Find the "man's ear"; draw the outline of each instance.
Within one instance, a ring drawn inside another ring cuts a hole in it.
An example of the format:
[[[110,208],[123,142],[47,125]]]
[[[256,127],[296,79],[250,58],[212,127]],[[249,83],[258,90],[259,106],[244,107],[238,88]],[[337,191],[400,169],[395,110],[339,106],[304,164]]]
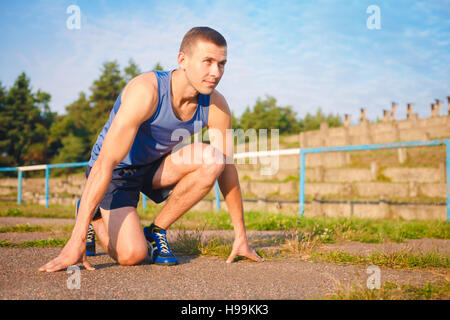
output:
[[[177,61],[178,59],[178,64],[181,69],[185,71],[186,65],[186,58],[187,58],[186,54],[182,51],[181,50],[178,54]]]

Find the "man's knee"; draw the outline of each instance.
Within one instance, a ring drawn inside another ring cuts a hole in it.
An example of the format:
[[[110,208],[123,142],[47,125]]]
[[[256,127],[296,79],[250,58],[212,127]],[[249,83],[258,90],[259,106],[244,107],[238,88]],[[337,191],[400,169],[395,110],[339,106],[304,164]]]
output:
[[[135,265],[139,263],[145,259],[148,253],[148,250],[146,246],[134,246],[136,247],[132,248],[117,253],[117,262],[121,265],[126,266],[130,266]]]
[[[221,174],[225,167],[225,158],[222,152],[210,145],[208,145],[203,149],[202,158],[202,164],[201,168],[205,173],[205,177],[210,177],[213,183],[217,178]]]

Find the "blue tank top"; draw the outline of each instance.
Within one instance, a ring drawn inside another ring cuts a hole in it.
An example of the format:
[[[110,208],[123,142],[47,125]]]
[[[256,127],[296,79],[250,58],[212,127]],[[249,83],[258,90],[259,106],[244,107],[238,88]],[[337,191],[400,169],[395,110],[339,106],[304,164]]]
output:
[[[199,94],[197,108],[192,118],[187,121],[181,121],[175,115],[172,108],[171,97],[171,85],[172,71],[153,71],[157,79],[158,85],[158,105],[152,117],[141,124],[138,130],[132,146],[130,150],[123,160],[118,164],[116,168],[144,165],[151,163],[168,153],[185,138],[201,130],[207,125],[210,100],[210,95]],[[100,133],[92,150],[89,162],[89,166],[93,166],[100,152],[104,139],[113,120],[121,105],[121,100],[123,89],[116,101],[110,113],[109,119]]]

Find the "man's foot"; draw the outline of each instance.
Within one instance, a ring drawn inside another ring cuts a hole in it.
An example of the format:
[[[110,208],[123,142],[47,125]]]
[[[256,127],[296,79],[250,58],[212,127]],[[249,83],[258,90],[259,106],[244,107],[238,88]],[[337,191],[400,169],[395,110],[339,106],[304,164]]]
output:
[[[148,250],[148,253],[145,259],[144,260],[145,263],[152,264],[154,263],[154,258],[156,251],[156,246],[154,247],[151,243],[151,242],[147,240],[146,242]]]
[[[144,227],[144,234],[146,238],[148,243],[152,246],[153,250],[152,254],[153,256],[153,263],[167,266],[174,265],[178,264],[178,260],[172,252],[168,244],[166,237],[166,231],[161,228],[156,226],[152,223],[149,227]],[[150,255],[150,249],[149,252]]]
[[[96,255],[95,242],[95,232],[93,227],[90,223],[87,234],[86,249],[86,256],[94,256]],[[79,205],[80,207],[81,198],[77,200],[76,207],[76,216],[77,216]]]

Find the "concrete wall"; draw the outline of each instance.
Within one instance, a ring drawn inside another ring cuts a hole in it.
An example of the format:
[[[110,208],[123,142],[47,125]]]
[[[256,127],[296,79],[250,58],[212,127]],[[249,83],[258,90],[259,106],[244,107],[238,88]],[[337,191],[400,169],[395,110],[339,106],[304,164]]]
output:
[[[305,184],[305,196],[322,196],[333,195],[347,197],[375,198],[380,196],[389,197],[405,198],[414,197],[437,197],[446,198],[446,187],[445,183],[425,183],[403,182],[394,183],[388,182],[364,182],[342,183],[311,182]],[[243,194],[252,194],[256,196],[285,195],[294,195],[298,200],[299,186],[298,181],[278,182],[241,181],[240,186]]]
[[[419,204],[395,205],[384,202],[361,203],[349,201],[345,203],[322,203],[314,199],[312,202],[305,205],[304,217],[314,218],[315,217],[333,217],[337,218],[348,217],[378,219],[428,220],[446,220],[446,205],[427,205]],[[244,200],[243,204],[245,212],[252,211],[262,211],[295,216],[299,215],[298,207],[298,203],[271,202],[261,199],[256,200]],[[211,211],[216,209],[216,205],[214,200],[203,200],[191,209],[201,211],[207,210]],[[225,202],[221,202],[221,209],[228,210]]]
[[[345,168],[350,162],[350,153],[335,152],[323,154],[311,154],[306,156],[306,175],[305,196],[318,198],[326,196],[379,199],[392,197],[403,198],[417,197],[446,198],[445,167],[442,162],[438,168],[417,168],[391,167],[381,169],[377,163],[371,163],[369,168]],[[361,110],[359,125],[350,126],[350,117],[346,115],[344,128],[329,128],[327,124],[322,124],[319,130],[304,132],[297,136],[282,138],[285,142],[290,143],[298,141],[301,148],[384,143],[403,141],[438,139],[450,136],[450,96],[448,102],[448,115],[440,116],[441,103],[437,101],[431,108],[431,117],[421,120],[413,111],[410,103],[407,109],[407,120],[395,120],[397,104],[393,103],[391,112],[384,110],[382,121],[377,123],[370,123],[365,117],[365,109]],[[262,173],[261,169],[266,168],[271,161],[264,159],[253,164],[237,164],[242,194],[254,195],[255,199],[244,199],[244,210],[259,210],[298,214],[298,202],[271,201],[264,198],[268,196],[297,199],[299,190],[298,177],[300,164],[298,155],[280,156],[278,162],[278,171],[273,175],[269,176]],[[353,217],[370,218],[437,219],[446,219],[445,206],[420,204],[394,205],[381,201],[374,203],[349,202],[341,203],[328,203],[318,200],[314,200],[306,205],[305,216]],[[85,179],[82,175],[50,179],[50,204],[55,203],[73,205],[84,189]],[[29,179],[24,178],[23,183],[23,200],[45,204],[44,191],[45,182],[43,178]],[[0,179],[0,195],[11,197],[17,190],[17,178]],[[193,210],[215,210],[215,200],[203,200],[195,206]],[[405,155],[401,148],[398,153],[400,164]],[[380,174],[387,181],[380,181]],[[214,189],[209,194],[214,196]]]
[[[426,140],[450,137],[450,115],[421,119],[417,119],[417,117],[405,120],[390,121],[378,123],[370,123],[367,121],[362,121],[358,126],[346,126],[338,128],[330,128],[325,124],[321,126],[320,130],[304,132],[300,133],[300,148],[323,147],[328,147],[348,145],[375,144],[403,141]]]

